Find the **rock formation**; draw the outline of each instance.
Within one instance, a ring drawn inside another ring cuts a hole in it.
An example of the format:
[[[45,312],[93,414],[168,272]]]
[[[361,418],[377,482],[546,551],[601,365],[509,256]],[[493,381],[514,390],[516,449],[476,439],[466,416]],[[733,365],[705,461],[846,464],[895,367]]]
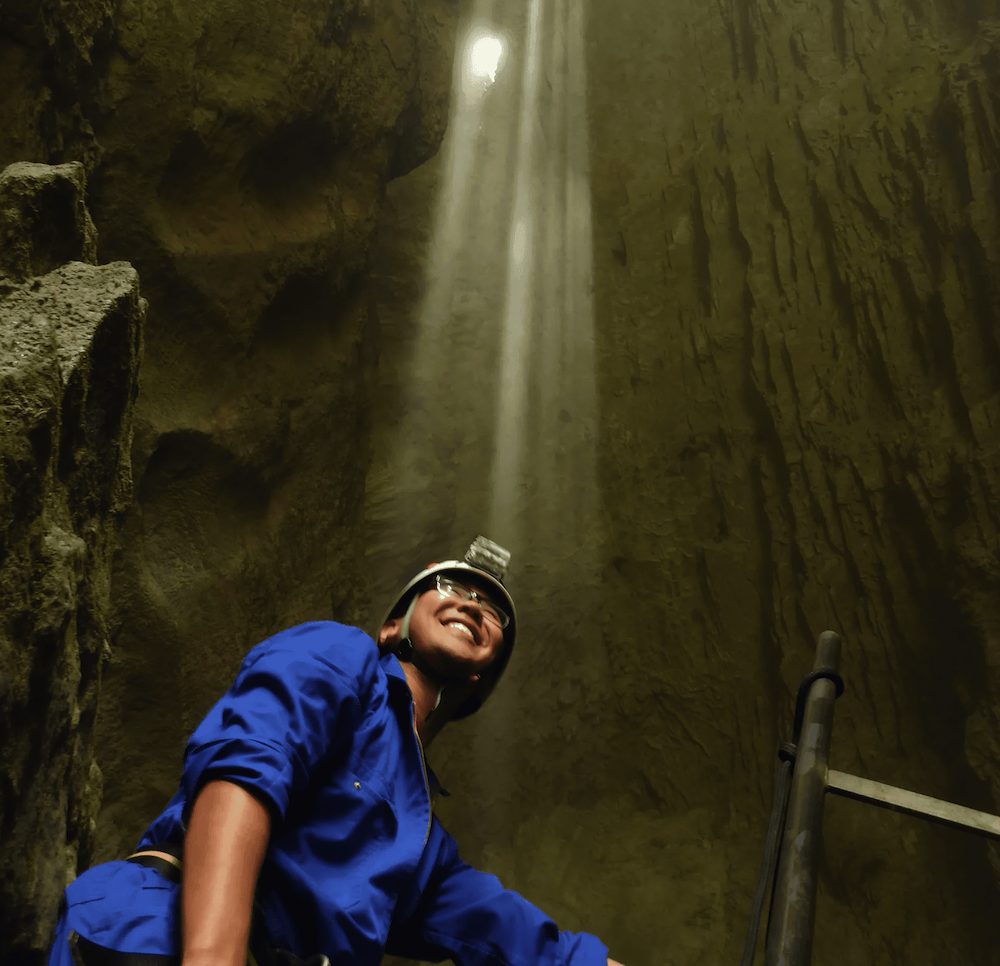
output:
[[[630,965],[737,961],[770,799],[775,746],[790,733],[794,691],[825,626],[843,633],[847,692],[836,708],[834,766],[998,813],[997,708],[1000,695],[998,153],[1000,11],[988,0],[786,4],[543,0],[309,0],[300,4],[21,0],[0,8],[0,160],[84,161],[103,255],[135,263],[151,308],[133,455],[136,491],[113,581],[114,616],[100,727],[106,798],[95,850],[119,855],[173,790],[183,740],[250,644],[282,623],[328,615],[369,625],[409,567],[461,547],[480,530],[512,546],[523,636],[504,685],[481,715],[444,735],[435,762],[453,795],[439,809],[466,852],[574,928],[595,930]],[[996,848],[909,819],[830,800],[815,963],[996,964]],[[442,157],[392,185],[382,214],[384,185],[432,155],[443,132],[458,12],[506,43],[496,82],[458,89]],[[58,715],[25,717],[51,747],[10,759],[66,768]],[[48,892],[75,857],[59,840],[46,852]],[[24,948],[36,948],[44,910],[18,905]],[[22,816],[35,806],[22,784],[3,791]],[[66,803],[50,814],[56,823],[92,807]],[[9,571],[24,576],[43,558],[41,549]],[[87,823],[71,817],[70,843]]]
[[[489,518],[492,499],[466,482],[490,477],[504,340],[518,326],[535,401],[520,429],[532,457],[520,480],[524,526],[507,521],[522,604],[523,644],[491,706],[448,744],[442,778],[455,794],[441,807],[470,853],[565,921],[606,934],[625,963],[738,962],[766,822],[777,743],[790,738],[795,687],[811,666],[817,633],[830,626],[843,634],[846,693],[836,708],[832,766],[1000,814],[996,703],[1000,694],[1000,222],[997,209],[1000,28],[995,4],[653,4],[632,0],[587,5],[585,83],[573,78],[571,4],[510,4],[483,22],[507,43],[507,63],[476,108],[477,135],[448,150],[472,109],[457,110],[440,160],[393,186],[375,266],[380,324],[395,337],[384,349],[370,512],[376,552],[391,558],[391,537],[427,501],[430,527],[456,541]],[[1000,868],[996,844],[835,798],[829,801],[814,963],[997,963]],[[580,299],[571,313],[544,259],[565,271],[575,244],[559,190],[586,176],[593,228],[592,299],[597,402],[571,392],[542,405],[561,365],[540,365],[560,328],[565,345],[588,326]],[[541,468],[590,408],[595,409],[600,512],[590,517],[565,513],[581,479],[546,476]],[[448,266],[445,308],[411,327],[432,298],[422,280],[446,277],[438,257],[454,222],[464,242]],[[419,426],[437,428],[431,444],[398,460],[408,410],[419,399]],[[408,396],[428,339],[443,352],[447,365]],[[460,193],[462,163],[476,176],[457,214],[435,200]],[[588,150],[567,151],[583,95]],[[528,216],[517,202],[526,180],[537,185]],[[510,270],[533,236],[532,265]],[[391,493],[406,510],[384,526]]]
[[[9,120],[11,157],[81,158],[91,170],[91,205],[105,257],[126,257],[141,271],[150,304],[143,393],[136,414],[136,499],[116,577],[116,657],[108,676],[102,715],[109,789],[101,848],[108,855],[126,848],[175,781],[182,739],[246,648],[269,629],[309,617],[352,614],[359,544],[359,503],[367,464],[365,374],[372,361],[368,297],[360,281],[385,181],[429,156],[440,139],[446,112],[455,11],[452,1],[299,3],[292,13],[271,3],[227,4],[124,3],[12,5],[0,13],[6,84],[0,86],[0,118]]]
[[[132,494],[129,453],[144,309],[134,268],[122,262],[95,265],[96,234],[85,204],[83,166],[18,163],[0,173],[0,433],[0,515],[4,521],[0,543],[0,744],[0,962],[25,962],[45,948],[66,879],[91,858],[102,776],[95,760],[94,735],[101,669],[109,649],[109,582],[117,526]]]

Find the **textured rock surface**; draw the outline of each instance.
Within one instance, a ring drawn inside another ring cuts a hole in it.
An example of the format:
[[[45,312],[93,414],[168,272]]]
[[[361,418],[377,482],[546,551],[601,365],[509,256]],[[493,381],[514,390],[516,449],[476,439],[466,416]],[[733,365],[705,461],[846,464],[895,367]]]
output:
[[[1000,813],[997,729],[1000,647],[1000,363],[997,183],[1000,89],[1000,25],[995,4],[677,4],[655,16],[648,2],[589,4],[586,24],[601,513],[551,533],[565,499],[537,469],[523,473],[529,559],[514,568],[522,593],[524,641],[507,685],[483,715],[443,741],[437,764],[454,797],[441,807],[468,852],[572,925],[602,932],[623,961],[648,964],[738,961],[770,798],[774,748],[790,734],[794,688],[811,665],[816,634],[828,626],[842,631],[848,692],[836,708],[833,767]],[[546,179],[542,167],[517,168],[535,17],[546,48],[533,123],[542,157],[557,153],[571,93],[552,50],[568,23],[563,5],[508,4],[495,21],[510,49],[468,164],[482,187],[462,209],[464,247],[455,254],[444,317],[428,320],[447,332],[441,381],[420,383],[421,425],[440,429],[423,452],[396,459],[422,336],[407,329],[429,299],[421,279],[440,270],[435,198],[454,189],[448,155],[393,187],[379,260],[379,315],[387,331],[369,508],[378,565],[392,554],[383,534],[394,487],[403,486],[435,531],[453,542],[484,525],[492,500],[467,482],[488,475],[497,393],[491,374],[515,289],[502,278],[513,257],[519,178]],[[996,845],[835,799],[828,803],[815,963],[998,963],[1000,870]],[[559,443],[541,403],[557,367],[534,385],[536,404],[521,431],[540,454]],[[520,365],[530,370],[561,314],[536,309]],[[567,572],[566,553],[587,567],[574,595],[550,583]],[[556,402],[573,415],[585,400],[569,396]],[[462,413],[458,430],[444,413]]]
[[[3,209],[0,213],[0,273],[12,279],[22,280],[34,276],[41,276],[71,260],[94,262],[96,258],[96,232],[85,203],[84,168],[80,164],[51,167],[25,162],[11,164],[3,173]]]
[[[780,12],[743,4],[728,16],[684,16],[647,37],[662,57],[629,59],[635,110],[663,120],[640,131],[598,107],[594,165],[599,316],[614,333],[602,371],[605,484],[611,489],[622,461],[656,484],[639,519],[609,502],[615,580],[671,587],[670,600],[650,607],[642,622],[671,629],[621,660],[621,677],[630,682],[644,665],[646,688],[629,689],[634,700],[657,694],[684,708],[702,690],[714,699],[690,709],[689,726],[702,740],[677,750],[671,764],[709,799],[748,804],[768,791],[742,763],[764,761],[819,630],[830,625],[844,633],[848,695],[839,706],[833,760],[841,768],[998,812],[996,669],[1000,635],[998,266],[1000,230],[996,204],[1000,25],[995,4],[798,5]],[[1000,894],[994,846],[838,802],[831,803],[816,962],[996,962],[1000,940],[993,909]],[[594,25],[598,33],[649,31],[643,9],[636,5]],[[698,71],[721,80],[712,88],[680,83]],[[649,674],[648,663],[665,650],[675,659]],[[625,252],[625,265],[608,256],[615,246]]]
[[[273,4],[121,4],[113,25],[119,53],[110,58],[101,97],[116,108],[94,127],[102,147],[96,215],[106,250],[128,254],[142,270],[151,303],[143,398],[137,411],[136,510],[129,518],[115,589],[120,624],[102,731],[110,794],[103,815],[101,847],[109,855],[127,847],[174,788],[183,741],[250,645],[280,626],[330,614],[352,618],[360,547],[360,499],[367,462],[366,380],[369,303],[361,278],[385,180],[423,158],[441,138],[455,16],[450,0],[419,4],[396,0],[386,4],[310,2],[290,12]]]
[[[9,121],[11,157],[82,158],[91,170],[91,208],[100,232],[102,257],[126,257],[141,271],[150,305],[142,397],[136,413],[136,505],[128,520],[116,581],[115,659],[108,673],[102,711],[102,751],[109,788],[100,839],[102,854],[113,854],[128,846],[174,785],[182,740],[249,645],[277,626],[315,616],[351,616],[359,542],[359,502],[367,459],[365,419],[367,296],[359,282],[386,178],[407,170],[434,151],[444,127],[455,15],[453,1],[310,0],[290,10],[274,3],[123,2],[7,4],[0,14],[0,118]]]
[[[0,737],[0,962],[24,962],[45,947],[66,878],[90,858],[102,779],[94,756],[94,725],[101,667],[108,651],[109,578],[116,527],[131,495],[129,453],[143,314],[136,273],[128,264],[93,265],[95,232],[84,204],[83,166],[16,164],[0,173],[0,238],[4,242],[0,280],[0,489]]]
[[[445,735],[436,760],[453,795],[440,809],[466,852],[574,928],[597,930],[629,964],[736,962],[769,801],[773,750],[790,726],[792,695],[823,626],[842,630],[849,691],[838,707],[834,765],[998,812],[998,503],[997,191],[998,9],[984,2],[721,4],[509,0],[465,6],[503,29],[509,48],[494,91],[454,129],[467,148],[399,184],[382,230],[372,293],[361,282],[385,179],[427,156],[440,136],[456,7],[450,0],[274,4],[47,1],[0,8],[0,106],[5,158],[85,159],[104,254],[138,264],[153,305],[135,449],[137,492],[114,585],[116,658],[105,694],[106,803],[98,851],[118,854],[173,789],[182,739],[250,643],[277,625],[313,616],[371,619],[410,565],[456,549],[482,528],[513,545],[524,635],[505,685],[481,716]],[[815,963],[996,964],[996,852],[952,833],[831,801]],[[360,571],[362,489],[374,439],[374,463],[366,481],[367,567]],[[549,322],[530,337],[519,325],[536,316]],[[531,447],[499,438],[514,426]]]

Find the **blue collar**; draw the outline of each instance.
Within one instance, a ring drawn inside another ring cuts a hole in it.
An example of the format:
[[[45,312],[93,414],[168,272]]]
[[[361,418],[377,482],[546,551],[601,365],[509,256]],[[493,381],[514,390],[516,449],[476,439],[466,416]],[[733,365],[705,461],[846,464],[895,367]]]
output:
[[[405,699],[408,705],[412,708],[412,695],[401,662],[390,650],[380,651],[379,660],[380,664],[390,682],[390,692],[394,691],[401,696],[398,700],[405,694]],[[422,749],[423,758],[426,769],[432,797],[439,795],[443,797],[450,797],[450,793],[441,783],[431,766],[426,750]]]

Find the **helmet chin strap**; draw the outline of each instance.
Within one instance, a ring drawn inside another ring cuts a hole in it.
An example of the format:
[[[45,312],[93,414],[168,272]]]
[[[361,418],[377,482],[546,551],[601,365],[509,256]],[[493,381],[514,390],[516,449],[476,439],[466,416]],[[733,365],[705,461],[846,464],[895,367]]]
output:
[[[393,652],[399,661],[411,663],[429,679],[436,682],[438,677],[415,651],[410,634],[410,628],[411,618],[417,602],[418,595],[414,595],[411,599],[403,616],[400,629],[400,638],[393,650]],[[440,704],[445,689],[443,685],[439,685],[436,698],[431,712],[435,711]]]

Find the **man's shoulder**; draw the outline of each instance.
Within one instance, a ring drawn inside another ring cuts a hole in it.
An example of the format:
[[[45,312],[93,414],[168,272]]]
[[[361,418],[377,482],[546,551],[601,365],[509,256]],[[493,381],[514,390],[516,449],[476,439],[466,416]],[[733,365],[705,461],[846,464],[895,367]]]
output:
[[[359,628],[330,621],[313,621],[287,628],[268,638],[251,650],[244,662],[244,668],[248,668],[264,658],[274,661],[307,662],[326,667],[351,681],[367,685],[378,675],[378,649],[373,639]]]
[[[367,633],[357,627],[330,620],[317,620],[296,625],[281,631],[269,638],[269,641],[287,643],[294,641],[296,647],[325,647],[376,650],[375,642]]]

